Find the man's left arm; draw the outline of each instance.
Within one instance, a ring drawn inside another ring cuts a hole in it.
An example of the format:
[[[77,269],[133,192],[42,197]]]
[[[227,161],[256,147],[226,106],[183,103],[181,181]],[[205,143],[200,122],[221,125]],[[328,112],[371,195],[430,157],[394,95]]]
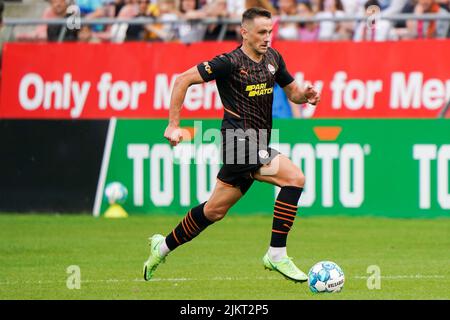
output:
[[[282,88],[290,101],[297,104],[301,104],[308,103],[314,105],[320,102],[320,94],[316,91],[314,87],[310,85],[307,85],[302,88],[298,85],[296,81],[293,81],[289,84]]]

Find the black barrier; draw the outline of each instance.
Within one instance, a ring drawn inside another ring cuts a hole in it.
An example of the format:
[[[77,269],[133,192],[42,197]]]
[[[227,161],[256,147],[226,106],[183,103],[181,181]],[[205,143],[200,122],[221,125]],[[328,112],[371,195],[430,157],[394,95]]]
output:
[[[108,120],[78,120],[74,121],[66,120],[0,120],[0,212],[52,212],[69,213],[92,212],[108,125]]]

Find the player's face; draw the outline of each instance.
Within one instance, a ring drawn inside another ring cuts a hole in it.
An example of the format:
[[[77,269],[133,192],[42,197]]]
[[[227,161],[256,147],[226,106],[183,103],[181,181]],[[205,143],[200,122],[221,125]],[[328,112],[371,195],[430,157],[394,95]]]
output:
[[[272,25],[272,21],[270,18],[262,17],[256,17],[253,21],[246,26],[244,31],[242,35],[244,39],[247,43],[253,50],[259,54],[263,54],[267,52],[270,43],[270,39],[273,26]]]

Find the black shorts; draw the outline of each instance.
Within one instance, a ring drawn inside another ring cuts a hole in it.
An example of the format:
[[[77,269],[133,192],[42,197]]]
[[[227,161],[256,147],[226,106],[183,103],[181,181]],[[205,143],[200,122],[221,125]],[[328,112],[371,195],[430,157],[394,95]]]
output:
[[[217,179],[224,184],[240,188],[242,194],[245,194],[251,186],[254,181],[254,173],[260,169],[264,165],[270,163],[279,153],[278,151],[264,144],[260,145],[255,141],[246,137],[236,137],[234,143],[226,143],[224,138],[222,145],[222,160],[223,164],[217,176]]]

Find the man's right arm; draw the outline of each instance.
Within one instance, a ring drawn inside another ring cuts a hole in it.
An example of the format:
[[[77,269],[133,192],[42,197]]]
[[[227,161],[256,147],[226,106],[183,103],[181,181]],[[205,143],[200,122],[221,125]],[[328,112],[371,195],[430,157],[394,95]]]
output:
[[[206,82],[227,77],[232,71],[232,65],[230,59],[224,55],[220,55],[211,60],[203,62],[193,67],[177,77],[174,86],[171,97],[169,116],[169,124],[164,135],[169,141],[172,146],[177,145],[182,139],[181,129],[179,128],[180,120],[180,114],[187,90],[192,85]]]
[[[191,85],[205,82],[201,76],[196,65],[177,77],[175,81],[172,93],[171,98],[169,113],[169,123],[165,131],[164,136],[170,143],[173,146],[177,145],[182,139],[182,133],[179,127],[180,121],[180,114],[183,103],[188,89]]]

